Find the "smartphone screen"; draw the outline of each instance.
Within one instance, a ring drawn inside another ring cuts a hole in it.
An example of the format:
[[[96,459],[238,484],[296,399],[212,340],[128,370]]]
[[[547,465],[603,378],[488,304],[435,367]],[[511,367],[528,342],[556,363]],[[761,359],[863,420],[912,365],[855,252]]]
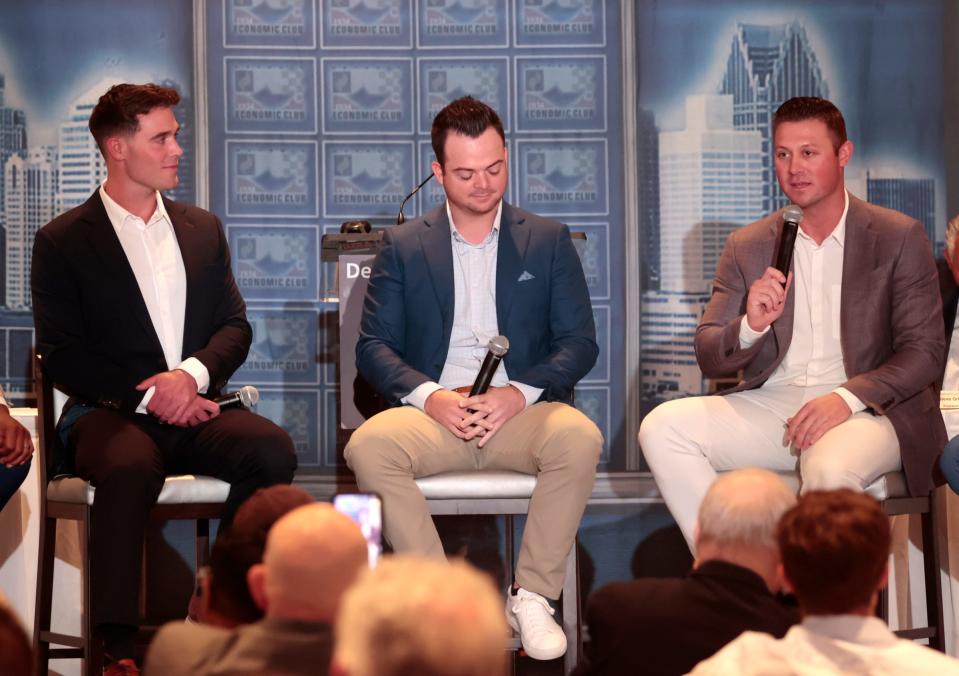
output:
[[[369,566],[374,568],[382,551],[382,502],[380,497],[373,493],[344,493],[334,496],[334,505],[335,509],[348,516],[359,526],[367,542],[369,557]]]

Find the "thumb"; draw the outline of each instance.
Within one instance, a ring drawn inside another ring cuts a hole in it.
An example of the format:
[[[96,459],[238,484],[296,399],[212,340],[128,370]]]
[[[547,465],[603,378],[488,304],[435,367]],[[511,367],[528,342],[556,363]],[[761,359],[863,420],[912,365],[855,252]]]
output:
[[[157,377],[156,375],[147,378],[137,385],[135,389],[141,391],[148,389],[155,384]]]

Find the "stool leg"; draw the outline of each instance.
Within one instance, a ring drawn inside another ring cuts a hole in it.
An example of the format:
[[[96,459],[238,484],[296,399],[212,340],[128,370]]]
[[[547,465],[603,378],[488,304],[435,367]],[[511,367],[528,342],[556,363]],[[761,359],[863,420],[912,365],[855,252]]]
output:
[[[921,526],[923,546],[923,558],[926,606],[927,610],[927,623],[930,628],[934,628],[935,632],[929,639],[929,646],[941,652],[945,652],[944,637],[944,625],[941,578],[939,567],[939,554],[936,512],[934,499],[935,491],[930,494],[928,511],[921,515]]]
[[[567,565],[562,596],[562,621],[567,640],[567,650],[564,657],[564,673],[569,674],[581,660],[582,656],[581,601],[580,595],[578,543],[575,539],[567,561]]]
[[[49,656],[50,646],[49,641],[42,637],[42,633],[50,631],[51,627],[53,581],[55,558],[55,547],[57,527],[57,519],[44,516],[40,522],[41,531],[39,541],[39,567],[37,581],[36,603],[33,640],[36,659],[36,676],[45,676],[49,670]]]
[[[89,545],[92,540],[92,527],[91,510],[87,506],[82,524],[84,532],[80,539],[80,552],[82,564],[81,617],[84,646],[84,666],[83,673],[89,676],[99,676],[102,672],[104,657],[103,644],[96,635],[93,617],[92,600],[92,578],[90,568]]]

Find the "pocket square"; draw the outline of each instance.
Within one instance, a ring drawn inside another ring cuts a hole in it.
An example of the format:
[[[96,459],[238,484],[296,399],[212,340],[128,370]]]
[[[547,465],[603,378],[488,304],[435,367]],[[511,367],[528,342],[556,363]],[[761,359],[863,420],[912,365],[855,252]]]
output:
[[[517,280],[519,282],[531,280],[536,278],[532,274],[524,270]]]

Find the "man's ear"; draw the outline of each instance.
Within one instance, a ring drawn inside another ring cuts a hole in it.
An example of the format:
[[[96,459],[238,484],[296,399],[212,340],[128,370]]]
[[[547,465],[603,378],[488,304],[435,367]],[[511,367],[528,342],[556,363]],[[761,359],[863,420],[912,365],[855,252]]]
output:
[[[846,140],[839,148],[837,153],[840,166],[844,167],[848,164],[852,157],[854,148],[852,141]]]
[[[443,168],[441,164],[435,159],[431,164],[431,168],[434,175],[436,179],[441,186],[444,184],[444,179]]]
[[[104,141],[104,150],[108,157],[115,161],[122,161],[126,156],[126,146],[125,139],[119,135],[115,135],[106,138]]]
[[[795,595],[795,589],[785,572],[784,565],[780,562],[777,566],[776,573],[782,587],[786,592]]]
[[[268,603],[265,591],[266,583],[265,566],[261,563],[252,565],[247,573],[247,582],[250,593],[253,600],[259,609],[265,612],[267,609]]]

